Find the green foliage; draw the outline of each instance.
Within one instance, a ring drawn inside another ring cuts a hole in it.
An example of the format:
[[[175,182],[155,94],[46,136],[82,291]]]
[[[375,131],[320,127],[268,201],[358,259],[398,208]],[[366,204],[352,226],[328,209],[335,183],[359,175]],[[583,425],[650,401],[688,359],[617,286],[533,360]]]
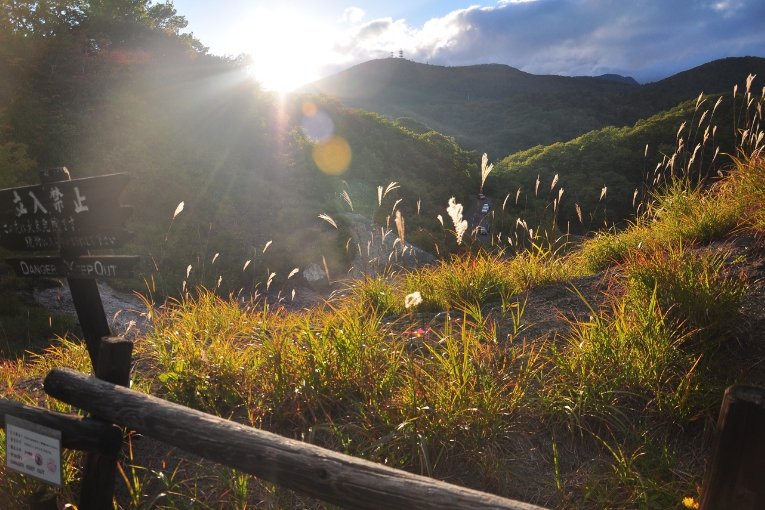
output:
[[[714,165],[720,163],[715,157],[713,143],[723,152],[733,153],[735,143],[728,133],[719,133],[716,138],[705,135],[703,127],[708,126],[709,133],[719,119],[731,116],[732,102],[726,96],[716,108],[694,101],[688,101],[675,108],[638,122],[633,127],[617,128],[610,127],[590,132],[573,140],[544,147],[537,147],[511,155],[497,163],[492,178],[488,181],[487,192],[499,196],[507,194],[514,196],[520,190],[519,204],[510,206],[509,212],[526,217],[531,224],[539,222],[534,217],[564,188],[555,220],[562,230],[575,233],[586,233],[612,224],[623,224],[626,219],[640,214],[639,204],[648,199],[666,175],[683,167],[687,184],[698,182],[713,173]],[[678,126],[697,123],[700,119],[705,124],[683,132],[676,148],[666,144],[678,133]],[[559,176],[556,189],[549,189],[555,175]],[[659,167],[655,168],[652,162],[663,158]],[[657,193],[663,197],[667,192],[662,189]],[[679,186],[673,179],[671,186]]]
[[[746,206],[745,200],[741,200],[742,194],[737,198],[732,198],[730,188],[717,186],[705,191],[700,186],[690,186],[687,181],[676,181],[655,197],[645,213],[627,228],[621,231],[598,232],[591,238],[583,242],[581,248],[573,258],[579,261],[590,271],[598,271],[623,262],[630,254],[678,244],[707,243],[724,238],[737,230]]]
[[[449,262],[433,268],[425,268],[405,275],[402,293],[407,294],[417,291],[421,293],[423,302],[418,309],[434,311],[441,311],[473,304],[507,300],[511,296],[529,288],[561,280],[572,276],[572,269],[550,251],[539,247],[505,260],[501,255],[478,254],[454,258]],[[403,295],[398,301],[400,305],[404,303]]]
[[[745,286],[742,275],[731,275],[725,273],[725,264],[730,255],[724,251],[713,253],[704,252],[696,253],[680,244],[652,250],[637,250],[632,252],[626,265],[631,299],[643,304],[653,293],[660,308],[666,311],[675,324],[709,344],[721,344],[734,328],[738,318],[738,313],[743,301]]]
[[[433,474],[450,444],[472,443],[488,435],[500,438],[514,415],[526,405],[527,384],[537,369],[537,351],[526,346],[498,345],[494,336],[494,326],[475,309],[457,313],[463,319],[445,323],[442,330],[428,332],[419,337],[401,332],[397,324],[386,326],[380,321],[381,313],[361,308],[354,297],[312,317],[290,316],[261,307],[244,309],[234,301],[221,300],[204,291],[198,297],[177,303],[155,317],[154,328],[138,355],[151,357],[161,394],[177,402],[228,415],[239,416],[255,424],[285,432],[289,430],[304,431],[312,441],[377,459],[384,455],[389,464],[405,467],[417,464],[422,471]],[[221,370],[223,354],[238,351],[236,358],[226,354],[228,370]],[[370,446],[375,437],[382,439]]]
[[[442,329],[421,337],[416,355],[409,357],[403,381],[397,390],[396,402],[401,422],[387,449],[405,451],[406,442],[417,449],[409,463],[417,462],[420,472],[432,476],[442,469],[439,464],[449,466],[451,455],[475,457],[465,446],[472,444],[486,445],[486,453],[508,433],[516,419],[523,415],[530,403],[529,384],[539,371],[538,354],[533,347],[513,345],[512,338],[500,346],[493,335],[494,329],[480,314],[480,308],[466,309],[461,312],[462,321],[447,322]],[[486,459],[480,470],[490,477],[504,476],[493,469],[501,469],[499,459]]]
[[[660,195],[653,204],[651,214],[659,225],[656,229],[664,235],[664,242],[668,242],[673,238],[693,242],[706,243],[713,240],[723,238],[734,230],[740,220],[743,211],[741,202],[732,200],[722,200],[713,194],[706,194],[700,193],[700,189],[694,189],[686,184],[675,183]]]
[[[205,411],[226,415],[245,402],[244,395],[253,383],[251,378],[261,361],[252,350],[238,349],[238,344],[249,328],[257,326],[251,323],[256,318],[245,312],[235,301],[225,301],[208,292],[202,292],[199,299],[180,302],[161,317],[161,321],[156,326],[157,336],[152,335],[151,339],[154,343],[154,354],[158,364],[164,368],[158,376],[168,398]],[[172,329],[165,327],[165,323],[174,324]]]
[[[583,243],[579,252],[571,258],[581,260],[585,268],[591,272],[597,272],[622,262],[630,251],[639,247],[652,233],[650,229],[636,224],[621,232],[599,232]]]
[[[697,489],[689,479],[676,473],[683,472],[688,462],[679,448],[675,447],[670,434],[663,435],[658,440],[655,433],[653,437],[644,436],[631,438],[626,444],[623,438],[594,436],[596,442],[610,458],[598,466],[589,466],[588,479],[581,486],[573,488],[573,492],[579,497],[575,500],[582,508],[614,508],[614,500],[618,500],[621,508],[679,508],[679,495],[696,493]]]
[[[0,145],[0,188],[4,188],[16,186],[34,179],[32,172],[35,163],[28,157],[26,146],[15,142],[7,142]]]
[[[311,90],[332,96],[349,105],[395,118],[410,118],[435,130],[454,137],[462,146],[488,153],[493,158],[499,158],[540,145],[548,145],[573,139],[588,132],[611,126],[628,126],[697,96],[700,90],[710,93],[729,92],[736,81],[744,79],[748,73],[764,76],[765,59],[754,57],[717,60],[655,83],[640,85],[587,77],[535,76],[504,65],[491,64],[462,67],[445,67],[418,63],[403,59],[380,59],[360,64],[341,73],[323,79],[311,85]],[[646,141],[638,149],[641,153]],[[595,153],[595,158],[606,156]],[[623,168],[618,164],[613,169]]]
[[[623,429],[639,416],[643,419],[657,416],[674,421],[683,421],[694,415],[698,411],[687,398],[699,391],[696,369],[698,355],[678,348],[687,340],[687,335],[661,309],[654,295],[639,302],[620,301],[607,313],[594,313],[591,320],[573,324],[571,334],[562,348],[554,348],[551,353],[551,362],[554,366],[553,379],[547,387],[546,402],[554,416],[568,420],[587,428],[586,419]]]
[[[91,54],[104,50],[108,51],[164,35],[172,36],[178,42],[199,42],[190,37],[180,37],[180,31],[188,25],[185,17],[178,14],[171,1],[153,4],[150,0],[95,0],[87,2],[80,0],[64,0],[53,3],[35,0],[22,0],[11,3],[0,12],[0,26],[8,29],[11,34],[22,37],[39,39],[64,36],[73,33],[88,39],[84,43],[84,49]]]
[[[765,161],[760,154],[755,157],[748,157],[738,158],[734,161],[735,169],[722,184],[720,195],[730,203],[735,205],[736,210],[740,211],[740,215],[737,219],[739,226],[759,237],[765,236],[765,184],[764,176],[765,174]]]
[[[24,293],[30,289],[18,289],[8,281],[6,276],[1,276],[0,283],[4,290],[0,298],[0,358],[12,359],[20,357],[26,352],[38,352],[49,345],[49,340],[58,336],[64,336],[70,333],[79,333],[79,328],[74,319],[67,315],[53,313],[36,304]]]
[[[396,124],[407,130],[411,131],[415,133],[423,134],[428,132],[432,130],[425,124],[417,120],[410,117],[400,117],[395,120]]]
[[[689,481],[676,478],[673,473],[685,460],[667,455],[672,442],[665,436],[675,426],[688,426],[715,412],[725,383],[719,376],[716,357],[738,322],[745,288],[741,275],[734,276],[726,268],[730,258],[725,251],[700,251],[693,253],[682,245],[666,247],[629,248],[623,263],[625,291],[612,296],[610,309],[592,310],[589,321],[573,322],[564,342],[546,352],[551,368],[542,391],[542,403],[551,420],[564,423],[586,436],[595,437],[599,447],[611,454],[610,472],[594,471],[585,485],[574,489],[575,498],[587,507],[609,505],[618,497],[623,507],[662,508],[679,493],[693,494]],[[659,434],[663,439],[646,442],[647,429],[651,438]],[[657,451],[659,444],[668,445]]]
[[[378,276],[374,278],[368,277],[361,282],[353,286],[353,291],[362,304],[362,307],[367,308],[373,313],[383,316],[391,312],[400,311],[401,305],[396,303],[392,285],[383,277]]]

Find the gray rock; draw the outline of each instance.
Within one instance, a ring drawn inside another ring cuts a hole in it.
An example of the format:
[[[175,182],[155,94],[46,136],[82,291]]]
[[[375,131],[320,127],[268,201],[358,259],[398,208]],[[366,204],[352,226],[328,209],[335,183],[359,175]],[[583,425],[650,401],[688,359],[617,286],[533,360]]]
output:
[[[316,291],[321,292],[328,290],[330,285],[326,272],[322,265],[314,263],[306,267],[302,272],[302,276],[311,288]]]
[[[423,265],[434,264],[437,260],[435,256],[405,241],[402,243],[395,230],[387,230],[383,227],[374,224],[363,215],[348,213],[338,217],[348,227],[352,236],[352,241],[356,246],[356,252],[349,275],[354,278],[378,275],[399,268],[412,269]]]
[[[150,327],[146,306],[142,300],[135,294],[115,290],[105,283],[99,281],[98,288],[105,314],[113,335],[125,335],[131,338],[137,335],[146,333]],[[70,315],[76,317],[76,313],[69,289],[65,281],[61,281],[61,286],[34,290],[33,298],[41,305],[52,311]]]

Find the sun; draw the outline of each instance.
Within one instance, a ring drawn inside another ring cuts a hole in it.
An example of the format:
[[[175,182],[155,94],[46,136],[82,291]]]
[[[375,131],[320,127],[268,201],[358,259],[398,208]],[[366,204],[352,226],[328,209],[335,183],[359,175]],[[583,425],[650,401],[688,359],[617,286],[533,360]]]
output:
[[[265,89],[282,93],[289,92],[320,77],[319,73],[322,66],[328,63],[332,57],[332,32],[317,21],[303,15],[297,11],[274,8],[256,9],[248,36],[248,44],[251,61],[250,71]]]

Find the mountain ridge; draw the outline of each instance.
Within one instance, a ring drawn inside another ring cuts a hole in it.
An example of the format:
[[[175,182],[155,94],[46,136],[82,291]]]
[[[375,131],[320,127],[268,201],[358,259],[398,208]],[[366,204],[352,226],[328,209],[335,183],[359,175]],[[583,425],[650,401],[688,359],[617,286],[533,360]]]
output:
[[[597,78],[624,83],[635,85],[640,85],[640,83],[631,76],[626,76],[610,73],[606,73],[608,74],[603,74],[595,77]]]
[[[368,61],[307,85],[301,91],[328,95],[349,106],[378,113],[392,119],[410,117],[432,129],[453,137],[467,148],[489,153],[492,158],[500,158],[523,149],[572,139],[589,131],[609,126],[626,126],[695,97],[701,92],[710,93],[728,91],[750,73],[765,77],[765,57],[729,57],[707,63],[652,83],[636,84],[630,78],[605,75],[596,77],[582,76],[534,75],[503,64],[482,64],[470,66],[449,67],[418,63],[404,59],[390,58]]]

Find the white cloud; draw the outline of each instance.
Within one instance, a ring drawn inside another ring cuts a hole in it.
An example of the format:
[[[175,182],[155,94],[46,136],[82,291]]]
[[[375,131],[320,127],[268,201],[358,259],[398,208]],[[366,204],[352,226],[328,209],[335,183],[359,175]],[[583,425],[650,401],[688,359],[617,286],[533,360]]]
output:
[[[350,6],[345,9],[339,21],[350,23],[359,23],[365,17],[366,13],[362,8],[355,6]]]
[[[737,10],[743,6],[743,2],[735,0],[722,0],[712,4],[712,8],[717,11],[724,11]]]
[[[416,31],[409,27],[404,20],[394,20],[390,18],[380,18],[356,27],[346,33],[335,45],[335,52],[345,56],[345,60],[362,61],[371,58],[381,58],[401,49],[408,50],[414,46],[412,42]]]
[[[528,72],[543,74],[586,75],[613,73],[632,75],[642,81],[651,81],[723,56],[757,55],[765,57],[765,34],[760,25],[765,16],[765,3],[760,0],[711,0],[695,3],[684,0],[641,1],[625,2],[621,0],[502,0],[492,7],[471,6],[428,21],[419,27],[410,26],[404,19],[382,18],[361,24],[357,22],[336,42],[336,49],[342,56],[337,67],[386,56],[403,48],[406,58],[443,65],[468,65],[480,63],[504,63]]]

